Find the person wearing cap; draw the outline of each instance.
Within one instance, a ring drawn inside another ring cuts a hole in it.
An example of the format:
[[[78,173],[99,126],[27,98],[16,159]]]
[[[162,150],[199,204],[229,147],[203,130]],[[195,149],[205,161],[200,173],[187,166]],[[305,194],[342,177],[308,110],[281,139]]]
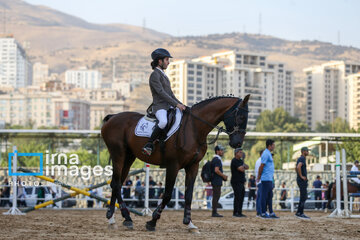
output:
[[[234,204],[233,215],[235,217],[246,217],[243,213],[242,215],[242,210],[243,202],[245,194],[245,187],[244,185],[246,181],[245,172],[249,167],[248,165],[244,163],[245,158],[245,154],[242,149],[243,148],[236,148],[234,151],[234,155],[235,155],[231,162],[231,185],[233,189],[234,193],[234,201],[233,206]]]
[[[224,174],[223,173],[223,166],[221,157],[222,157],[224,153],[224,149],[221,145],[217,145],[214,150],[215,150],[215,154],[211,162],[211,168],[213,175],[211,182],[211,184],[213,189],[212,208],[212,217],[223,217],[223,216],[217,213],[217,208],[219,197],[220,199],[221,191],[222,181],[227,181],[228,177]]]
[[[143,154],[150,156],[153,152],[154,148],[153,142],[158,138],[163,130],[167,124],[167,111],[171,108],[177,107],[183,112],[186,108],[175,96],[171,88],[170,82],[164,71],[166,70],[170,62],[171,55],[167,50],[162,48],[158,48],[151,53],[152,60],[151,65],[153,71],[150,76],[149,84],[153,99],[152,107],[152,111],[155,115],[158,121],[148,142],[142,149]]]
[[[306,156],[308,156],[309,152],[309,151],[307,147],[302,147],[301,150],[301,155],[298,159],[296,165],[297,179],[297,183],[300,190],[300,198],[297,212],[296,212],[295,216],[301,219],[305,219],[306,220],[310,219],[309,217],[304,214],[305,201],[306,201],[308,195],[307,194],[308,181],[307,177],[306,160]]]
[[[355,159],[354,164],[351,169],[351,171],[359,171],[359,162],[360,161],[356,160]],[[358,177],[360,176],[351,178],[351,180],[358,184],[360,184],[360,179]]]
[[[261,201],[260,199],[261,205],[261,213],[260,218],[271,218],[276,219],[280,218],[273,212],[272,204],[273,190],[274,164],[273,157],[271,153],[275,148],[275,141],[269,138],[266,142],[266,148],[263,152],[261,156],[261,164],[258,171],[257,182],[261,181]],[[266,213],[267,207],[269,208],[269,214]]]

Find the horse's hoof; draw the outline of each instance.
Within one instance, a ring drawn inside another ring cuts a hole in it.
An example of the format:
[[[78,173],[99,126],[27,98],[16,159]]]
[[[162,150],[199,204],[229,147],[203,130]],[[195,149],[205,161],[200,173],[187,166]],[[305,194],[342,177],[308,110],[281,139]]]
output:
[[[128,220],[124,220],[123,225],[123,226],[128,227],[126,228],[132,230],[133,228],[133,222]]]
[[[151,221],[147,221],[149,222],[146,222],[146,230],[149,231],[155,231],[155,226]]]
[[[109,219],[113,216],[114,211],[111,211],[109,208],[106,213],[106,218]]]
[[[109,224],[108,227],[109,230],[113,230],[118,228],[116,224]]]
[[[189,232],[195,234],[200,234],[199,229],[197,228],[191,228],[190,227]]]

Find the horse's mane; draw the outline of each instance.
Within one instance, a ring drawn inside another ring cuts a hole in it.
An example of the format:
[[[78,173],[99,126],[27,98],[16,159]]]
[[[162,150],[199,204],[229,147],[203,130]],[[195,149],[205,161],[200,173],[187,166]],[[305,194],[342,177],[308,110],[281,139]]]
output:
[[[210,97],[206,99],[199,102],[198,102],[191,107],[193,109],[197,108],[209,103],[210,102],[220,99],[227,98],[235,98],[240,99],[232,95],[228,95],[226,96],[220,96]]]

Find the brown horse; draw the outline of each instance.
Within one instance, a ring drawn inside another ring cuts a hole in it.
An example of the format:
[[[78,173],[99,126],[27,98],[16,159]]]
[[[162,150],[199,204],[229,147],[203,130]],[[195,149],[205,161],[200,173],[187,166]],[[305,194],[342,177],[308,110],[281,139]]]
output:
[[[135,136],[134,131],[138,121],[144,115],[134,112],[125,112],[114,115],[109,115],[104,118],[104,124],[101,130],[102,136],[110,154],[113,164],[113,173],[111,185],[112,189],[112,193],[110,205],[106,215],[108,219],[112,218],[115,208],[115,203],[117,198],[122,215],[125,219],[123,225],[131,229],[133,225],[127,208],[121,197],[121,187],[128,174],[130,168],[136,157],[145,162],[156,165],[160,165],[166,168],[166,178],[165,191],[161,202],[154,211],[152,215],[152,220],[146,223],[147,230],[155,231],[156,223],[165,207],[171,199],[173,189],[178,172],[180,169],[184,168],[186,173],[185,186],[186,184],[184,215],[183,223],[191,227],[196,228],[191,221],[191,206],[194,183],[198,172],[199,163],[203,157],[207,150],[207,136],[211,130],[217,126],[223,120],[226,127],[226,132],[230,137],[230,142],[229,144],[232,148],[241,147],[245,136],[248,117],[248,102],[250,95],[247,95],[244,100],[234,97],[227,96],[211,98],[198,103],[192,107],[185,109],[179,130],[170,138],[165,143],[164,147],[157,145],[155,150],[150,157],[142,154],[141,148],[148,140],[147,138]]]
[[[327,205],[325,210],[326,212],[326,209],[330,209],[331,205],[330,205],[332,201],[336,198],[336,181],[330,183],[327,192],[327,198],[328,200]],[[358,187],[348,181],[347,180],[347,185],[348,193],[358,193]],[[341,181],[340,183],[341,189],[340,187],[341,198],[343,201],[343,181]]]

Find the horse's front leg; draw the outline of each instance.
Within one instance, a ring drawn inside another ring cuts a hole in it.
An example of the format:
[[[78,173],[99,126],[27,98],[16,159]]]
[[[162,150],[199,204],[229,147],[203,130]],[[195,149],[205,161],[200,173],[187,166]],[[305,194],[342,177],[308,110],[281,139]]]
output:
[[[193,194],[194,185],[198,171],[199,163],[197,163],[187,168],[185,168],[186,175],[185,184],[186,189],[185,192],[185,202],[184,213],[183,224],[187,225],[190,232],[198,233],[198,228],[192,223],[191,216],[191,206]]]
[[[176,180],[177,175],[179,170],[175,164],[166,168],[166,178],[165,191],[161,202],[154,211],[152,215],[152,220],[146,222],[146,229],[149,231],[155,231],[156,224],[158,219],[160,219],[162,211],[169,202],[171,200],[173,188]]]

